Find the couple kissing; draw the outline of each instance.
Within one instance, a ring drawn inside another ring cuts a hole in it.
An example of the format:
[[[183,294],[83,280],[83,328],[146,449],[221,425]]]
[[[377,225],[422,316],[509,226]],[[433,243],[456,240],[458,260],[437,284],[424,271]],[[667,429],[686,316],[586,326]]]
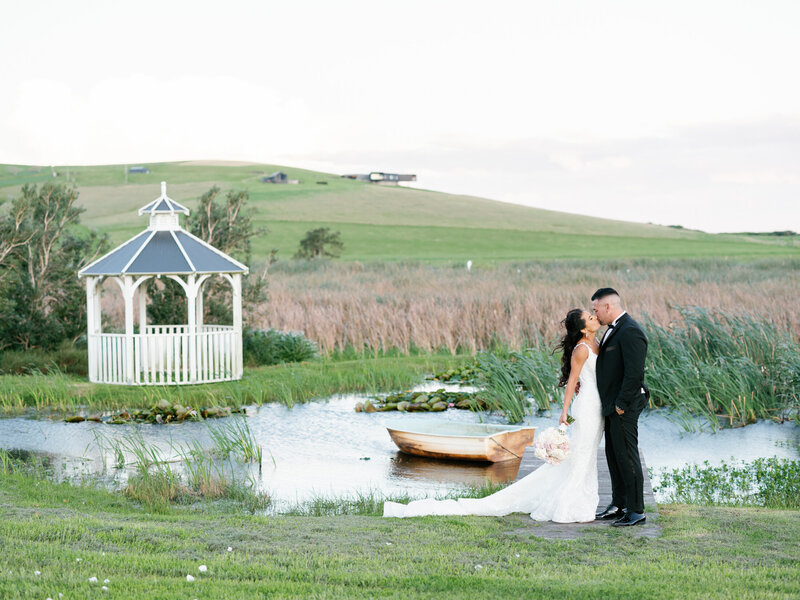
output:
[[[565,330],[558,347],[562,352],[562,367],[559,385],[565,388],[560,423],[567,424],[570,412],[574,420],[569,427],[570,452],[559,464],[546,463],[518,481],[491,495],[478,499],[462,498],[449,500],[421,499],[406,504],[385,502],[384,517],[409,517],[429,515],[466,515],[501,516],[517,512],[527,512],[535,520],[565,523],[607,520],[617,527],[632,526],[645,522],[643,491],[643,474],[638,449],[638,420],[650,397],[643,379],[648,340],[638,323],[625,311],[619,294],[612,288],[600,288],[591,296],[592,310],[572,309],[562,323]],[[599,510],[597,458],[600,441],[604,438],[612,490],[611,504]],[[597,333],[603,325],[608,327],[598,341]]]

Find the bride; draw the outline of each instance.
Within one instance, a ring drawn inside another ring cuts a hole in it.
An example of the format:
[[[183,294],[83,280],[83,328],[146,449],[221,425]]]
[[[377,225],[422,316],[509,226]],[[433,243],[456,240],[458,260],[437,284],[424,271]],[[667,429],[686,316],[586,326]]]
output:
[[[559,422],[567,425],[567,416],[571,404],[574,421],[570,429],[570,453],[560,464],[545,464],[515,483],[489,496],[478,499],[437,500],[427,499],[412,501],[407,505],[387,501],[384,506],[384,517],[408,517],[430,515],[466,515],[501,516],[516,512],[527,512],[536,521],[575,522],[594,521],[598,500],[597,452],[603,429],[600,400],[595,377],[595,366],[599,348],[595,335],[600,326],[596,317],[586,311],[572,309],[563,322],[566,332],[559,346],[563,350],[560,386],[566,386],[563,407]]]

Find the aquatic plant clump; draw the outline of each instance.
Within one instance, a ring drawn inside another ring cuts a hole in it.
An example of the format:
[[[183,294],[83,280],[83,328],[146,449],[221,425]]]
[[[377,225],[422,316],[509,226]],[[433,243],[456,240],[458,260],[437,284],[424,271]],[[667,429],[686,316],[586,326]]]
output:
[[[69,423],[76,423],[86,421],[91,421],[117,425],[135,422],[140,423],[156,423],[160,424],[175,423],[186,421],[200,421],[205,419],[229,417],[233,414],[245,414],[245,409],[241,407],[215,406],[197,409],[190,406],[184,406],[178,403],[172,404],[165,399],[161,399],[157,404],[148,409],[141,409],[125,410],[105,416],[100,413],[88,416],[74,415],[66,418],[65,421]]]
[[[480,372],[476,364],[468,364],[434,373],[429,380],[453,383],[459,383],[468,384],[476,382],[480,377]]]
[[[410,412],[440,412],[452,408],[468,410],[487,410],[489,406],[484,395],[480,393],[460,392],[449,392],[442,389],[431,392],[416,392],[410,391],[400,392],[383,397],[375,397],[374,402],[370,400],[357,403],[355,407],[355,412],[382,412],[389,411]]]

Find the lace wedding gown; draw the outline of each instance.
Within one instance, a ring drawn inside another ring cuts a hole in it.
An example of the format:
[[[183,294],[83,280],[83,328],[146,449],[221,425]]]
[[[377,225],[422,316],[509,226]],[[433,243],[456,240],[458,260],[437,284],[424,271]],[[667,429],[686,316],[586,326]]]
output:
[[[478,499],[437,500],[427,499],[412,501],[407,505],[391,502],[385,502],[383,517],[409,517],[429,515],[462,515],[501,516],[517,512],[527,512],[536,521],[573,522],[592,521],[599,501],[598,492],[597,457],[598,447],[603,430],[603,421],[595,371],[597,356],[590,350],[589,355],[579,375],[580,391],[574,398],[571,407],[571,412],[575,420],[568,430],[570,438],[570,454],[558,465],[544,464],[517,482],[492,495]]]

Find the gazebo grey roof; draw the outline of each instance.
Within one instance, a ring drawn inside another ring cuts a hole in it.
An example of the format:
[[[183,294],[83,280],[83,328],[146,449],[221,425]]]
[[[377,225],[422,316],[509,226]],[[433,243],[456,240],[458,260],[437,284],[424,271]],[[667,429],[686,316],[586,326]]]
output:
[[[248,273],[247,267],[229,256],[178,226],[177,213],[188,214],[189,210],[166,196],[166,186],[162,184],[162,196],[139,210],[139,214],[150,214],[151,220],[149,228],[84,268],[79,272],[79,276],[94,275],[100,276],[117,275],[229,273]]]

